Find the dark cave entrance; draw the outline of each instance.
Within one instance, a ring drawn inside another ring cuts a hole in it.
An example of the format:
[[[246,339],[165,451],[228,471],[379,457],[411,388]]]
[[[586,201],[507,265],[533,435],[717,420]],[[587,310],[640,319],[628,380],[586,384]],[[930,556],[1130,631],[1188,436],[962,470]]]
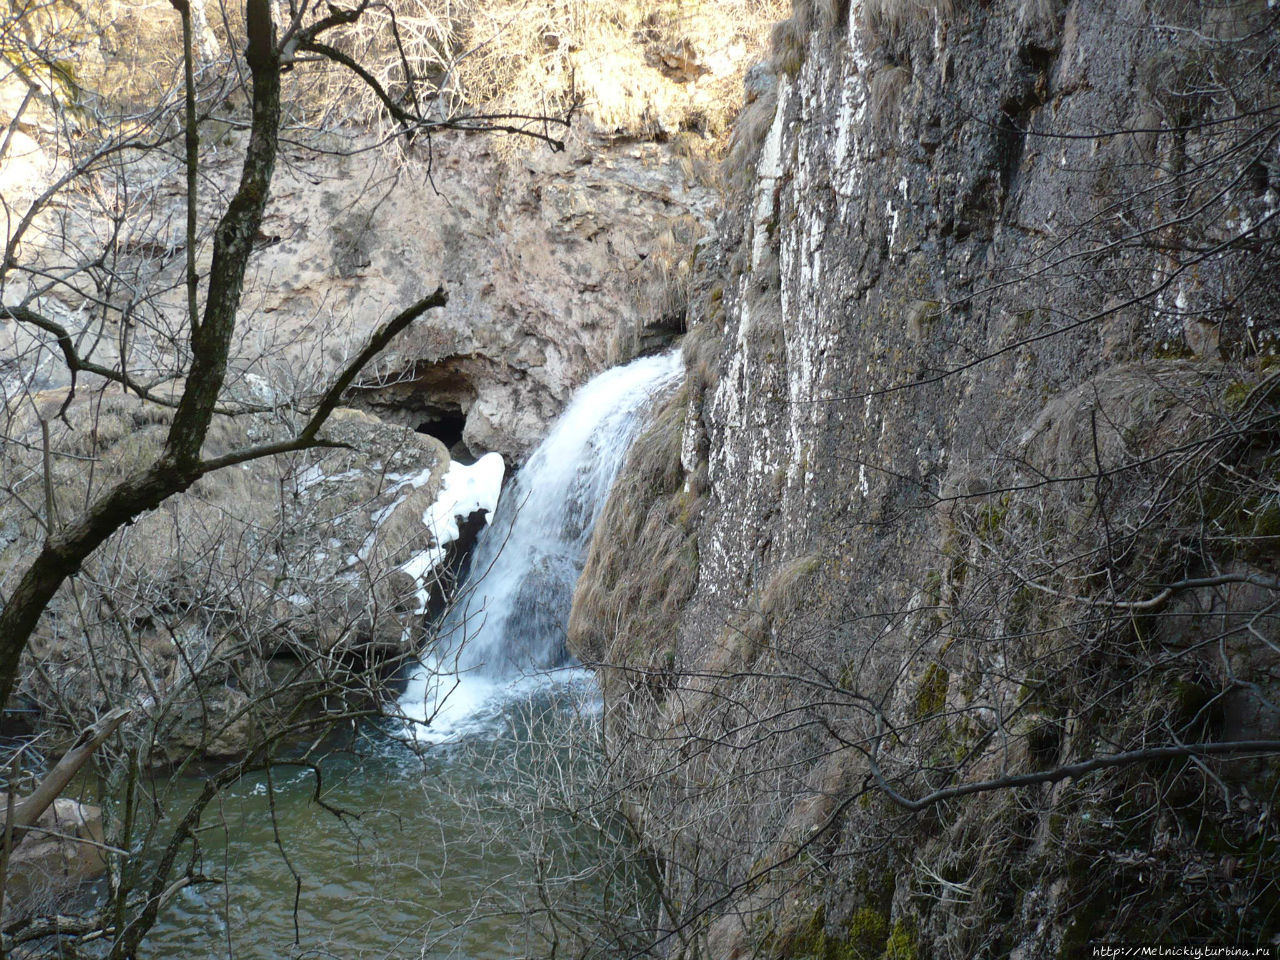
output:
[[[428,435],[442,442],[449,450],[451,457],[456,461],[466,464],[474,463],[475,458],[462,439],[466,421],[466,413],[460,409],[431,411],[415,428],[417,433]]]

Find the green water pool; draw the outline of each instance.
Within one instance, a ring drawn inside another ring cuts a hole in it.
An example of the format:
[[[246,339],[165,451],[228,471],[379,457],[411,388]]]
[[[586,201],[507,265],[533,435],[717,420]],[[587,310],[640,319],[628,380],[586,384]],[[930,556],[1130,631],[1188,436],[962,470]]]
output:
[[[282,767],[241,780],[210,805],[201,823],[201,873],[227,880],[185,889],[167,906],[141,952],[146,958],[341,958],[347,960],[456,957],[465,960],[505,960],[538,954],[543,926],[527,912],[531,876],[550,858],[562,869],[568,848],[587,858],[598,837],[536,807],[545,764],[561,770],[585,763],[593,724],[589,694],[579,682],[510,702],[489,727],[453,742],[413,750],[393,736],[400,728],[371,727],[324,758],[321,797],[334,813],[315,801],[316,779],[311,771]],[[193,777],[181,787],[194,795],[202,784]]]

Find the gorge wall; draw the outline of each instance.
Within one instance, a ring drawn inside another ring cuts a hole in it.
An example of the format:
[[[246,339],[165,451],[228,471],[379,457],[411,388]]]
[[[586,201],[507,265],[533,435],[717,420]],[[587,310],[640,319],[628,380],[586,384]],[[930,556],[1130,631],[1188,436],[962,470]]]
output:
[[[600,522],[574,606],[569,640],[606,677],[606,741],[633,819],[660,861],[669,941],[689,956],[850,957],[1075,957],[1088,940],[1268,942],[1279,924],[1273,814],[1278,766],[1247,746],[1280,730],[1276,551],[1274,339],[1277,327],[1277,10],[1264,2],[796,0],[793,17],[775,28],[771,63],[753,72],[725,172],[732,193],[714,236],[699,248],[683,389],[637,444]]]
[[[601,368],[685,330],[686,383],[637,442],[598,527],[572,613],[570,642],[604,677],[608,786],[652,854],[665,949],[686,957],[957,958],[1074,956],[1092,939],[1266,941],[1278,927],[1275,740],[1280,682],[1276,221],[1280,213],[1275,5],[1264,0],[800,0],[774,31],[770,59],[750,70],[718,197],[697,168],[749,51],[761,3],[602,4],[576,24],[544,22],[507,3],[527,94],[583,79],[585,120],[556,155],[443,131],[396,157],[379,153],[349,103],[293,99],[299,135],[272,186],[223,400],[266,408],[213,431],[211,451],[289,432],[294,398],[314,393],[382,319],[442,280],[452,298],[371,367],[331,427],[344,449],[221,473],[114,538],[56,599],[29,653],[22,696],[73,731],[101,701],[133,704],[155,761],[244,752],[247,690],[270,700],[288,647],[313,671],[308,696],[327,705],[353,683],[340,654],[378,646],[406,655],[421,638],[421,586],[403,574],[455,455],[496,451],[519,463],[576,386]],[[54,202],[1,270],[7,292],[40,306],[106,367],[183,369],[182,155],[166,146],[95,173]],[[65,412],[67,374],[48,334],[6,318],[0,328],[4,398],[0,590],[55,524],[157,449],[167,415],[88,377]],[[172,46],[143,6],[120,3],[102,34],[61,31],[79,71],[59,116],[41,116],[16,76],[0,85],[5,204],[30,201],[87,145],[94,70],[149,76],[110,50]],[[243,103],[206,71],[201,218],[213,223],[243,154]],[[624,52],[613,59],[593,46],[602,23]]]

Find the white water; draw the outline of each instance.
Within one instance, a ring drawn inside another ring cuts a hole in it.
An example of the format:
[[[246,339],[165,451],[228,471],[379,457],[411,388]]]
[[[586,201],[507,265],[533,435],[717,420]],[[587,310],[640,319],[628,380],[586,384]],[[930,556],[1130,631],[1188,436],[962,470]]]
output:
[[[573,669],[565,644],[565,630],[574,587],[581,571],[593,527],[627,451],[642,424],[650,399],[680,376],[679,354],[675,352],[664,356],[643,358],[601,374],[583,386],[500,500],[491,524],[482,532],[472,557],[470,578],[446,617],[434,650],[415,671],[400,702],[401,712],[415,723],[418,738],[437,742],[485,727],[501,715],[503,702],[554,682],[584,682],[584,672]]]

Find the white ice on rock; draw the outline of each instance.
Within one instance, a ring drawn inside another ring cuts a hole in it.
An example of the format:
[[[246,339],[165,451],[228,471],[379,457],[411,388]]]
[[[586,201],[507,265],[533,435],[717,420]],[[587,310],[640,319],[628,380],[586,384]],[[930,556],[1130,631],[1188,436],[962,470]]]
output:
[[[431,537],[430,545],[401,566],[402,570],[414,579],[418,587],[416,615],[425,613],[429,599],[429,589],[433,576],[444,561],[448,545],[456,541],[460,534],[459,522],[483,509],[491,519],[497,507],[505,471],[503,458],[497,453],[487,453],[470,466],[453,461],[444,476],[436,499],[423,515],[423,522]],[[412,484],[412,479],[406,478],[406,483]]]

